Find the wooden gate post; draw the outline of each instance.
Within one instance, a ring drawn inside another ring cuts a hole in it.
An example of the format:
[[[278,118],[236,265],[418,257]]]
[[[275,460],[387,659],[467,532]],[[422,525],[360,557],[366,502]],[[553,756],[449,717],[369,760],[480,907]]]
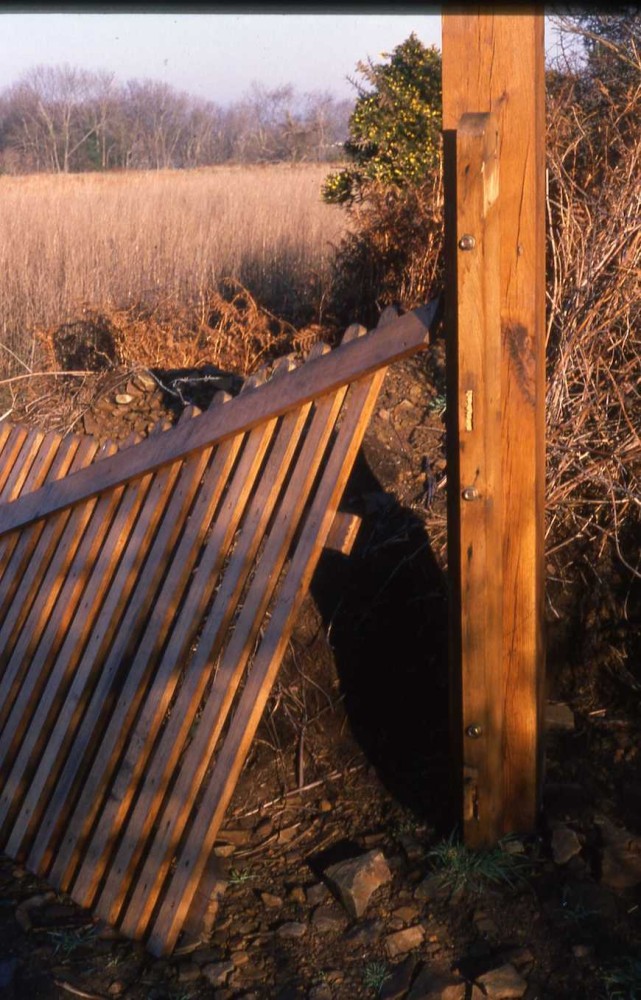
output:
[[[544,671],[544,546],[545,252],[544,59],[543,15],[533,13],[444,15],[443,19],[443,109],[446,216],[446,312],[448,347],[448,401],[449,554],[451,597],[452,725],[464,838],[472,847],[492,843],[506,833],[532,831],[536,821],[542,768],[541,713]]]

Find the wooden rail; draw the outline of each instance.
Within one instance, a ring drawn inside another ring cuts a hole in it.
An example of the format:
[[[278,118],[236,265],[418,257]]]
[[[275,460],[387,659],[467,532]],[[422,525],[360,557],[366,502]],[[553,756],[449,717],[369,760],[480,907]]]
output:
[[[66,437],[0,426],[0,848],[133,938],[144,939],[154,954],[170,953],[198,906],[199,886],[207,881],[206,864],[270,691],[299,608],[324,545],[350,548],[355,525],[337,518],[338,505],[389,363],[425,346],[435,307],[380,324],[371,334],[354,326],[334,352],[319,344],[300,368],[282,360],[268,379],[254,377],[235,400],[220,395],[205,414],[187,410],[176,427],[120,449],[75,436]]]

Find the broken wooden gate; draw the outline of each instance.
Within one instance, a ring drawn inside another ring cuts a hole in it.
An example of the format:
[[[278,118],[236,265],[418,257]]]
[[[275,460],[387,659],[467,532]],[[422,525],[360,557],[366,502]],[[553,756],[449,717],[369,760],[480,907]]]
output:
[[[144,938],[155,955],[172,951],[183,927],[276,674],[299,607],[319,557],[337,522],[337,508],[389,363],[423,348],[435,308],[428,307],[381,325],[365,337],[363,328],[351,328],[336,351],[319,345],[299,369],[284,359],[264,383],[256,379],[233,401],[220,396],[204,415],[186,411],[177,425],[121,449],[76,436],[0,426],[0,848],[132,938]]]

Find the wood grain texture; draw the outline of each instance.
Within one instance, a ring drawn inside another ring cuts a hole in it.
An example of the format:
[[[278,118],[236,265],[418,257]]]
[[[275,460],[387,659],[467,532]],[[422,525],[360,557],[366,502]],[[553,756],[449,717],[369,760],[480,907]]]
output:
[[[502,615],[503,611],[503,521],[501,515],[501,362],[499,184],[497,121],[492,114],[466,114],[460,119],[456,141],[457,236],[474,236],[473,249],[456,248],[457,286],[456,320],[457,374],[455,417],[458,446],[458,481],[454,482],[454,511],[460,534],[458,565],[451,563],[451,573],[459,573],[460,612],[462,761],[467,775],[464,817],[465,842],[475,846],[493,842],[502,817],[502,796],[495,777],[502,771],[503,727]]]
[[[279,587],[277,599],[229,728],[217,757],[213,774],[177,859],[176,869],[165,892],[148,941],[148,949],[156,955],[172,951],[190,907],[271,689],[297,613],[322,550],[385,374],[384,369],[352,385],[347,406],[321,480],[316,491],[285,578]]]
[[[540,706],[544,669],[543,598],[545,335],[545,248],[544,69],[543,14],[524,7],[517,13],[494,15],[471,8],[464,14],[446,14],[443,19],[443,120],[445,136],[448,211],[446,217],[448,321],[451,330],[460,291],[453,273],[456,242],[460,236],[455,210],[462,207],[452,187],[456,132],[463,114],[494,112],[499,134],[501,382],[501,493],[503,590],[500,723],[503,735],[500,768],[494,779],[501,804],[497,809],[494,839],[507,831],[530,831],[536,822],[541,769]],[[459,527],[450,516],[450,558],[461,562]],[[459,447],[456,427],[450,435],[448,469],[458,475],[454,450]],[[461,381],[460,358],[450,358],[450,389]],[[462,594],[454,588],[453,617],[460,633]],[[462,730],[462,704],[454,691],[454,726]],[[454,671],[460,671],[460,635],[453,638]]]
[[[219,653],[269,522],[306,422],[311,405],[307,404],[284,417],[242,528],[208,615],[197,649],[187,667],[174,709],[159,743],[145,770],[135,808],[127,821],[126,830],[96,908],[111,922],[117,921],[133,873],[140,859],[162,803],[167,786],[176,769],[186,741],[195,722],[202,698],[216,668]],[[139,727],[143,724],[149,749],[162,719],[155,707],[143,713]],[[156,676],[163,674],[162,665]]]
[[[46,521],[23,574],[18,582],[17,590],[12,590],[10,602],[6,602],[3,596],[3,605],[0,609],[0,664],[6,664],[27,616],[38,593],[38,586],[43,580],[72,512],[68,509],[59,513]],[[86,438],[79,446],[72,460],[70,471],[75,471],[89,465],[98,454],[98,443],[91,438]],[[103,449],[100,455],[111,453],[111,449]]]
[[[420,350],[437,309],[433,305],[408,319],[388,308],[376,333],[352,326],[335,352],[318,343],[300,369],[288,358],[248,380],[239,398],[210,408],[205,424],[185,413],[181,425],[144,442],[126,441],[106,478],[101,469],[115,446],[97,452],[96,443],[0,427],[0,493],[17,521],[0,538],[0,590],[11,579],[0,603],[0,664],[5,666],[0,704],[0,837],[11,855],[26,860],[27,866],[137,939],[152,933],[151,949],[170,951],[180,930],[204,910],[193,902],[201,887],[213,841],[274,680],[298,610],[323,547],[333,538],[344,552],[350,548],[359,519],[337,515],[338,505],[384,376],[387,360]],[[189,859],[186,890],[171,872],[175,855]],[[42,498],[66,497],[43,515]],[[187,423],[198,430],[195,439],[183,433]],[[112,484],[95,492],[97,480]]]
[[[56,859],[50,876],[57,886],[68,885],[78,862],[77,845],[87,837],[102,803],[99,792],[109,780],[117,763],[118,754],[134,721],[153,669],[172,624],[182,595],[219,502],[226,478],[234,463],[240,446],[240,440],[231,440],[220,447],[211,459],[211,449],[206,449],[188,460],[166,511],[143,575],[138,584],[105,661],[74,742],[74,753],[69,755],[41,822],[27,861],[31,870],[45,873]],[[126,676],[121,679],[122,667],[129,651],[131,656]],[[177,547],[169,568],[166,561],[179,537]],[[191,508],[191,517],[184,521],[199,486],[198,495]],[[102,752],[95,757],[97,742]]]
[[[103,662],[155,535],[158,524],[169,502],[181,469],[181,463],[173,463],[155,476],[143,477],[126,488],[124,497],[103,546],[105,556],[94,564],[75,616],[74,627],[68,632],[30,725],[40,735],[37,742],[25,740],[13,764],[0,798],[0,828],[16,816],[5,850],[15,857],[20,853],[32,827],[38,822],[47,800],[46,788],[53,787],[81,718],[97,673]],[[180,419],[190,419],[191,411],[186,409]],[[24,784],[26,790],[23,796],[18,793]]]

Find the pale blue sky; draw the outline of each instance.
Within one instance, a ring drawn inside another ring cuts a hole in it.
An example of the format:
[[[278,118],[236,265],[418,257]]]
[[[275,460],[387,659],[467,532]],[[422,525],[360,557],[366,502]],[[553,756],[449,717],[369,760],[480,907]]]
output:
[[[224,104],[242,97],[254,80],[269,87],[292,83],[298,91],[325,90],[337,96],[352,98],[355,94],[346,77],[354,74],[356,63],[370,56],[376,61],[414,31],[424,44],[441,46],[441,18],[435,5],[431,13],[411,12],[389,14],[377,9],[369,13],[286,13],[127,13],[76,12],[59,13],[0,11],[0,90],[14,82],[28,69],[38,64],[59,65],[65,63],[83,68],[112,70],[120,81],[146,77],[166,82],[178,89]]]
[[[354,72],[356,62],[370,55],[375,59],[404,40],[413,29],[425,44],[440,44],[440,19],[439,15],[333,14],[258,14],[236,13],[187,14],[19,13],[0,13],[0,89],[14,82],[25,70],[40,63],[61,64],[114,71],[120,80],[146,77],[165,81],[178,89],[223,103],[240,98],[254,80],[270,87],[292,82],[299,91],[327,90],[339,97],[352,97],[353,91],[345,77]]]

